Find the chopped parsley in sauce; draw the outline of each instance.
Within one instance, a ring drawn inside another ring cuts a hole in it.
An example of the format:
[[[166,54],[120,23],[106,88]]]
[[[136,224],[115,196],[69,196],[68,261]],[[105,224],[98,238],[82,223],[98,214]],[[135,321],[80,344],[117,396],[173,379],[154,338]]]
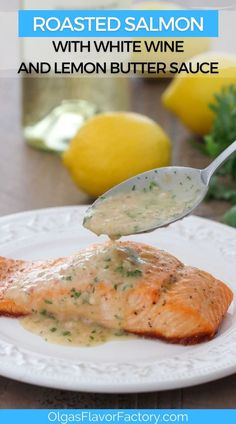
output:
[[[194,203],[199,196],[199,188],[200,182],[193,179],[188,175],[183,175],[182,179],[178,179],[177,174],[171,176],[176,180],[174,188],[167,190],[162,189],[160,185],[154,180],[146,180],[146,185],[134,185],[130,187],[129,191],[120,191],[108,196],[102,201],[98,201],[89,211],[89,220],[85,216],[84,226],[92,231],[97,235],[106,234],[112,239],[116,239],[122,236],[146,231],[166,224],[189,212],[192,208]]]

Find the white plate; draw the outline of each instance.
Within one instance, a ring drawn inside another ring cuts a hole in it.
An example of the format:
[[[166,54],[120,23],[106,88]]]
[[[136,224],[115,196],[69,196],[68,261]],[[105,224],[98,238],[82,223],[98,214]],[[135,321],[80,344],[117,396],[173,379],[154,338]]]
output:
[[[47,343],[39,337],[24,330],[16,319],[0,318],[0,373],[4,376],[26,382],[56,388],[84,391],[114,393],[119,392],[139,392],[179,388],[209,381],[228,375],[236,371],[236,313],[232,304],[219,333],[212,341],[189,347],[168,344],[161,341],[138,339],[123,341],[112,341],[96,347],[66,347]],[[43,259],[70,254],[98,240],[93,234],[84,229],[81,225],[85,207],[66,207],[28,212],[0,218],[0,255],[16,258],[29,259]],[[169,227],[150,233],[129,238],[168,250],[187,264],[198,267],[210,272],[224,281],[236,292],[236,230],[198,217],[190,217]]]

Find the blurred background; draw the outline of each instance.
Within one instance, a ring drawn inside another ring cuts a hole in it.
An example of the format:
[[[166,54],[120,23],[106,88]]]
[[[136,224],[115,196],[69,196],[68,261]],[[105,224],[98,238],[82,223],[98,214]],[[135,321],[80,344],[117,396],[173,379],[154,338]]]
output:
[[[188,82],[182,86],[169,89],[173,81],[169,78],[156,78],[149,79],[145,77],[115,78],[14,78],[0,77],[0,134],[1,140],[0,173],[1,188],[0,195],[0,215],[37,208],[90,203],[94,197],[120,179],[130,176],[132,172],[145,170],[142,164],[134,167],[135,157],[139,157],[140,145],[146,142],[137,138],[137,145],[132,152],[132,158],[122,159],[122,149],[116,151],[115,146],[120,144],[119,134],[115,134],[110,143],[113,147],[106,157],[116,157],[116,169],[101,159],[102,152],[96,147],[102,144],[91,126],[86,134],[91,141],[90,148],[94,143],[96,154],[82,157],[80,146],[81,141],[79,134],[68,160],[62,160],[61,152],[68,148],[71,140],[85,121],[98,113],[120,111],[132,111],[146,116],[157,122],[159,131],[165,131],[156,142],[161,146],[159,155],[154,162],[150,160],[150,167],[168,165],[169,159],[164,158],[167,147],[166,138],[171,141],[172,164],[203,168],[212,160],[213,156],[233,140],[235,128],[229,123],[223,144],[218,145],[219,140],[213,140],[213,150],[207,145],[208,152],[202,148],[207,144],[202,138],[211,133],[214,124],[212,112],[202,115],[202,101],[206,110],[214,98],[212,91],[221,92],[223,86],[235,85],[236,73],[236,57],[226,58],[220,53],[219,59],[223,65],[231,70],[209,89],[209,79],[199,83],[199,102],[188,103],[191,86]],[[188,8],[211,7],[227,8],[221,16],[221,38],[212,40],[188,40],[186,50],[188,59],[200,53],[206,54],[208,60],[208,50],[215,50],[234,55],[235,44],[233,40],[231,19],[235,17],[234,0],[202,1],[179,0],[171,4],[166,1],[161,2],[155,1],[125,2],[134,8],[171,8],[180,6]],[[218,187],[212,201],[203,203],[195,213],[203,216],[219,220],[232,205],[232,199],[218,195]],[[1,9],[6,11],[17,10],[19,2],[15,0],[1,0]],[[124,7],[124,2],[119,1],[99,0],[104,7]],[[62,7],[63,0],[47,1],[47,8]],[[231,191],[235,186],[232,176],[233,172],[231,168],[226,179]],[[236,94],[231,92],[226,99],[226,110],[232,100],[236,103]],[[71,0],[71,5],[81,7],[89,2]],[[21,2],[21,7],[33,7],[34,1]],[[132,135],[127,129],[127,138],[121,142],[126,145]],[[146,157],[152,157],[152,150],[147,146]],[[107,187],[101,179],[101,172],[106,179]],[[103,129],[105,136],[107,128],[105,119]],[[170,60],[164,55],[162,60]],[[95,170],[91,179],[91,169]],[[64,1],[66,8],[70,4]],[[116,179],[110,177],[117,174]]]

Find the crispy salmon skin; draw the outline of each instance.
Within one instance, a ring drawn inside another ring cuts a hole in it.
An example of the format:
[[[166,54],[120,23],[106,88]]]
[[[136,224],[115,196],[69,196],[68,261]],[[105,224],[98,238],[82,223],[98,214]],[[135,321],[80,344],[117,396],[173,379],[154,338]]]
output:
[[[110,329],[120,329],[143,336],[158,338],[174,343],[193,344],[213,338],[219,328],[233,298],[232,292],[228,286],[208,273],[195,268],[186,266],[173,256],[166,252],[140,243],[115,241],[91,246],[72,256],[53,260],[33,262],[0,258],[0,315],[15,317],[33,314],[41,314],[50,318],[59,317],[66,320],[71,318],[86,319]]]

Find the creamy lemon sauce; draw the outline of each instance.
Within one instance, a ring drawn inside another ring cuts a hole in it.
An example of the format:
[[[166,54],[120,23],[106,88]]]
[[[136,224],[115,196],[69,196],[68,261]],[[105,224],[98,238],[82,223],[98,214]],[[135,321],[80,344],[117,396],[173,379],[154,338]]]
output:
[[[133,186],[130,192],[119,192],[109,197],[102,197],[100,201],[91,208],[89,213],[84,220],[84,226],[98,235],[105,234],[114,239],[126,235],[142,232],[170,222],[176,219],[181,215],[189,212],[200,195],[201,191],[198,184],[192,181],[190,177],[186,176],[186,181],[182,182],[180,181],[177,189],[170,191],[165,191],[160,188],[155,181],[150,181],[147,186],[141,189]]]
[[[35,266],[33,270],[27,273],[19,273],[6,291],[6,296],[12,300],[21,298],[21,302],[26,305],[26,313],[31,315],[19,320],[25,329],[42,337],[48,342],[73,346],[94,346],[110,340],[132,337],[122,331],[126,303],[124,296],[137,287],[144,277],[146,272],[150,273],[153,268],[158,267],[160,273],[165,271],[165,259],[142,254],[141,258],[131,247],[124,247],[118,242],[111,242],[104,245],[98,245],[77,254],[64,260],[51,261],[47,264]],[[201,194],[200,186],[186,177],[186,183],[183,191],[182,187],[183,183],[179,182],[179,193],[175,191],[163,191],[155,181],[149,181],[147,186],[138,190],[134,185],[131,191],[118,193],[99,202],[91,211],[84,221],[84,225],[98,235],[105,234],[114,239],[124,235],[140,232],[167,223],[188,212]],[[106,296],[112,296],[112,304],[111,309],[107,310]],[[106,310],[104,323],[100,320]],[[30,303],[31,309],[27,309]]]
[[[108,288],[111,286],[116,288],[117,292],[123,291],[129,287],[131,283],[137,283],[143,275],[143,269],[145,261],[136,262],[132,256],[132,249],[124,249],[120,243],[112,242],[95,245],[72,256],[65,259],[54,261],[50,261],[42,266],[40,262],[30,271],[16,274],[6,291],[6,297],[13,300],[19,301],[28,305],[30,299],[33,313],[41,307],[46,308],[53,313],[61,309],[68,312],[71,307],[73,311],[79,305],[100,305],[100,299],[96,297],[96,289],[100,283],[104,283]],[[57,290],[57,298],[54,300],[54,290]],[[69,294],[65,297],[64,292]]]
[[[136,338],[135,336],[127,333],[120,329],[114,330],[108,329],[88,321],[84,320],[73,320],[67,321],[47,318],[37,314],[36,314],[20,319],[21,325],[28,331],[42,337],[46,342],[68,346],[73,346],[90,347],[102,344],[109,341],[120,340],[126,340],[132,338]]]
[[[130,337],[122,331],[125,304],[124,296],[141,282],[147,265],[148,258],[141,259],[134,250],[123,248],[122,242],[108,242],[107,244],[94,246],[71,257],[44,266],[40,264],[27,274],[20,272],[6,291],[7,298],[18,301],[21,297],[21,302],[26,305],[26,313],[31,315],[19,320],[25,329],[42,337],[49,342],[54,343],[78,346],[91,346],[103,343],[112,339],[120,339]],[[113,302],[111,308],[107,309],[106,296],[112,296]],[[104,310],[107,310],[104,320],[104,327],[100,317],[104,315]],[[105,328],[106,326],[112,328],[112,330]]]

